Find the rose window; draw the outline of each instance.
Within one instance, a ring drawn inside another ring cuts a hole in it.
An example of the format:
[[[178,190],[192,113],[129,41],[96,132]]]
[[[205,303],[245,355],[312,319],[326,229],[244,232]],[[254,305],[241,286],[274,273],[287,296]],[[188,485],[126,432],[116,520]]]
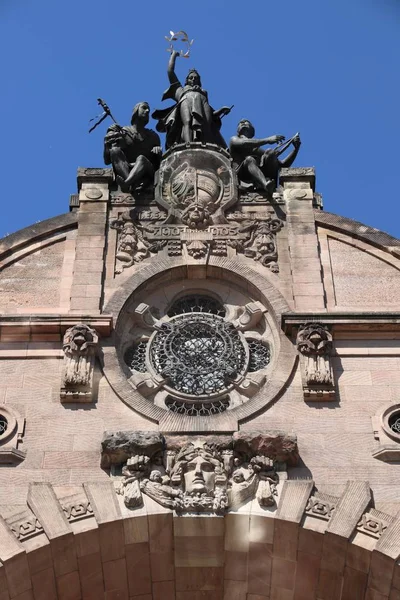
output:
[[[179,393],[194,396],[201,396],[215,394],[226,390],[238,376],[242,375],[247,361],[247,352],[241,335],[235,328],[232,323],[226,321],[221,317],[207,313],[192,313],[174,317],[168,322],[163,323],[160,330],[156,332],[150,341],[150,361],[153,368],[157,373],[168,379],[168,386]]]
[[[205,293],[193,293],[176,299],[170,306],[158,307],[156,312],[149,304],[139,303],[134,313],[134,319],[123,347],[123,358],[131,373],[129,382],[141,395],[157,406],[179,415],[194,417],[206,417],[216,415],[240,406],[257,393],[267,382],[272,370],[271,366],[274,350],[273,338],[265,314],[265,307],[259,302],[224,305],[221,301]],[[236,290],[232,298],[241,299]]]
[[[145,363],[146,355],[147,341],[141,341],[128,350],[125,356],[125,361],[130,368],[143,373],[147,371],[146,362]]]

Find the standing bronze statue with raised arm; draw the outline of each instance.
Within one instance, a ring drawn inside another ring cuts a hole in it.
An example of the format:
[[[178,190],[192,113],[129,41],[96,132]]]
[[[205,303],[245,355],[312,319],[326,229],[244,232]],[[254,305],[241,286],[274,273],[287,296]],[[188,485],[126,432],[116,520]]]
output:
[[[152,117],[158,121],[157,131],[166,133],[166,145],[167,149],[178,143],[201,141],[200,142],[214,143],[226,149],[227,145],[220,132],[221,124],[221,117],[229,114],[231,108],[223,107],[216,111],[209,105],[207,92],[202,87],[199,73],[193,69],[189,71],[183,87],[175,73],[175,61],[180,52],[172,51],[168,66],[168,75],[170,86],[161,99],[175,99],[176,104],[168,108],[154,111]]]
[[[234,167],[240,180],[246,183],[253,183],[255,187],[271,195],[277,184],[280,169],[284,167],[290,167],[297,156],[301,143],[299,133],[283,144],[272,149],[263,150],[261,147],[265,145],[271,145],[282,142],[286,138],[282,135],[275,135],[270,137],[258,139],[254,137],[255,133],[254,127],[249,120],[245,119],[239,122],[237,130],[237,135],[232,137],[230,141],[230,151],[232,158]],[[278,157],[291,145],[293,145],[293,149],[288,156],[281,160]]]
[[[160,139],[157,133],[145,127],[149,121],[150,108],[148,102],[140,102],[134,107],[131,119],[131,125],[122,127],[116,124],[110,126],[104,139],[104,164],[112,164],[117,180],[123,191],[128,192],[138,188],[143,188],[153,183],[155,171],[159,168],[161,159],[162,151]]]

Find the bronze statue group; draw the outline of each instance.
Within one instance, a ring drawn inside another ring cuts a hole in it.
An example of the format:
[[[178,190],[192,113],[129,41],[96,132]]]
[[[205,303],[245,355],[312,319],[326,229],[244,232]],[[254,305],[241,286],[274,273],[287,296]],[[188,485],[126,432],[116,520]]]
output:
[[[190,70],[183,86],[175,73],[175,63],[179,52],[173,51],[168,64],[168,75],[170,86],[161,99],[172,99],[176,102],[170,107],[154,111],[152,117],[158,121],[156,130],[166,134],[166,150],[180,144],[195,142],[213,144],[226,149],[227,145],[221,134],[221,118],[229,113],[232,107],[223,107],[215,111],[209,103],[207,93],[202,87],[199,73],[195,70]],[[162,157],[162,149],[159,135],[147,127],[150,115],[150,108],[148,102],[140,102],[134,107],[130,125],[122,127],[115,123],[108,128],[104,143],[104,162],[113,166],[117,182],[125,193],[146,187],[154,183],[154,176],[160,165]],[[264,138],[255,138],[255,129],[249,120],[245,119],[239,122],[236,135],[230,139],[229,148],[233,166],[240,181],[270,196],[276,188],[280,169],[292,165],[298,153],[301,143],[299,134],[284,143],[285,136],[277,135]],[[290,145],[294,148],[285,158],[279,158]],[[273,149],[262,149],[263,145],[276,145]]]

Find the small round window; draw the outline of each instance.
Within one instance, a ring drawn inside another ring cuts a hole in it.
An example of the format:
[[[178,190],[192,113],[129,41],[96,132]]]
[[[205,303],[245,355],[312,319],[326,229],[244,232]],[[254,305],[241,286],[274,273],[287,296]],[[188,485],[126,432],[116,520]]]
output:
[[[8,426],[8,422],[6,418],[2,415],[0,413],[0,436],[4,434],[7,430]]]
[[[397,412],[392,413],[389,418],[388,421],[389,428],[396,434],[400,435],[400,411],[395,411]]]
[[[388,436],[397,442],[400,442],[400,404],[396,404],[387,407],[385,411],[381,415],[381,422],[383,429]]]

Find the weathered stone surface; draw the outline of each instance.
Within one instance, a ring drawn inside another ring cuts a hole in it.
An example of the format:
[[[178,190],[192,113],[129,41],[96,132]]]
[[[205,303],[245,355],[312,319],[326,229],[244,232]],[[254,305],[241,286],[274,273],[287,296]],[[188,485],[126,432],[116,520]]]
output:
[[[163,436],[157,432],[139,431],[135,432],[127,431],[119,431],[114,433],[110,432],[105,432],[101,445],[102,447],[102,460],[101,464],[103,468],[108,468],[112,464],[122,464],[131,456],[135,454],[141,454],[150,457],[164,449],[165,444]]]
[[[280,431],[263,432],[261,431],[253,432],[241,431],[233,434],[233,443],[235,451],[247,454],[259,454],[278,462],[285,462],[291,466],[295,466],[298,462],[299,456],[296,436]]]

